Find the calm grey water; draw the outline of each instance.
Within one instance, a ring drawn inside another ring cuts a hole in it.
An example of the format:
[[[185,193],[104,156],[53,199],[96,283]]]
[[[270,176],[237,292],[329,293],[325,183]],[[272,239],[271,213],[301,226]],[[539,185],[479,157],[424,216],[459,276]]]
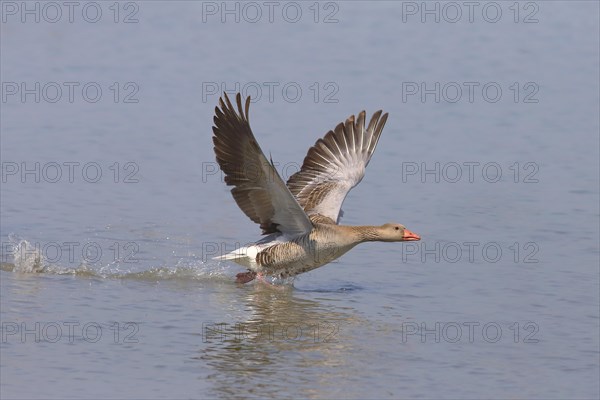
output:
[[[599,398],[599,6],[597,2],[478,2],[471,7],[461,3],[413,2],[243,3],[154,1],[79,3],[72,9],[61,3],[3,1],[1,33],[1,289],[0,398]],[[397,220],[423,237],[420,243],[373,243],[360,246],[336,262],[296,278],[291,286],[234,285],[238,265],[213,263],[209,258],[258,238],[259,229],[239,211],[215,166],[211,140],[212,117],[220,90],[241,91],[255,98],[250,111],[253,129],[265,152],[272,155],[284,179],[297,170],[310,144],[352,113],[383,109],[391,114],[365,178],[344,203],[344,224],[376,224]]]

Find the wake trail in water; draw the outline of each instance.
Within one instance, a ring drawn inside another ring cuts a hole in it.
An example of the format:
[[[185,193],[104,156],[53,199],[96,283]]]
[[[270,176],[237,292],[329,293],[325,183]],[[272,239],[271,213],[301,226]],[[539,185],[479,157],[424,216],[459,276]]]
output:
[[[130,269],[122,269],[118,262],[112,262],[105,265],[89,265],[83,260],[77,265],[66,266],[51,261],[46,258],[40,248],[23,239],[11,234],[8,243],[2,247],[2,263],[0,263],[0,270],[9,272],[33,274],[37,273],[91,277],[106,279],[124,279],[160,281],[165,280],[194,280],[203,281],[210,280],[233,281],[236,271],[231,268],[219,263],[206,263],[202,261],[192,261],[180,262],[173,266],[162,265],[139,271],[134,271]]]

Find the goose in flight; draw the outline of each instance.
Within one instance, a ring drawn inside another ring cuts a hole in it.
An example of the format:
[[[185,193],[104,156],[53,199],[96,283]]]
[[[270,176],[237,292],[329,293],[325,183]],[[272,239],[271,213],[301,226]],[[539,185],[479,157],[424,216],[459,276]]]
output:
[[[268,160],[261,149],[249,125],[249,114],[250,96],[243,105],[240,93],[236,95],[237,111],[225,92],[215,110],[213,133],[214,149],[217,161],[225,176],[226,185],[233,186],[231,192],[238,206],[251,220],[260,225],[264,239],[215,258],[219,260],[231,260],[247,268],[247,272],[236,274],[237,282],[246,283],[264,275],[274,277],[285,278],[303,273],[324,265],[338,258],[360,243],[371,241],[393,242],[421,240],[419,236],[397,223],[389,223],[379,226],[354,226],[338,225],[342,204],[349,191],[360,182],[378,142],[388,116],[380,111],[375,112],[366,126],[365,111],[350,117],[315,143],[309,150],[300,170],[291,176],[286,185],[275,168],[273,162]]]

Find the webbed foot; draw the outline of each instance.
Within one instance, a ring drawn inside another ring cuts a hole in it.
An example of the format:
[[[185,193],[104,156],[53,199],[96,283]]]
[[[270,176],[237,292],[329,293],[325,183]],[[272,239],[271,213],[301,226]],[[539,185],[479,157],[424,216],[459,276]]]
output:
[[[253,271],[246,271],[248,272],[238,273],[236,276],[236,283],[244,284],[249,282],[255,279],[257,275],[257,273]]]

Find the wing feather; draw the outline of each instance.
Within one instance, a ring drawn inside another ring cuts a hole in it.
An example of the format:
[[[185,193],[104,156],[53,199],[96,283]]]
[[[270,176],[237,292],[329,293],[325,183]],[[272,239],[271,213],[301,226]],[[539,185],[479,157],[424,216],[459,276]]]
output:
[[[215,108],[213,132],[214,149],[217,161],[225,175],[226,184],[234,187],[231,191],[234,198],[240,209],[253,221],[259,224],[265,234],[280,232],[294,236],[309,232],[312,228],[312,224],[304,211],[283,181],[271,162],[268,161],[256,140],[250,128],[248,115],[250,102],[250,96],[246,100],[243,108],[240,93],[236,95],[237,112],[226,94],[219,101],[219,107]]]
[[[365,130],[366,113],[362,111],[357,118],[351,116],[344,122],[337,125],[334,130],[330,131],[310,148],[300,170],[289,178],[287,185],[292,193],[309,216],[320,215],[337,222],[340,216],[342,204],[349,191],[362,180],[366,168],[376,147],[388,116],[380,110],[374,113]]]

